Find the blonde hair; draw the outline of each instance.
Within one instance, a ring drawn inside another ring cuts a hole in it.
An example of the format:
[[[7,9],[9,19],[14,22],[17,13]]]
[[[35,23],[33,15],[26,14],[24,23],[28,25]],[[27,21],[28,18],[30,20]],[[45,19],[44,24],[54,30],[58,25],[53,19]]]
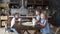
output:
[[[40,13],[42,14],[46,17],[44,18],[48,18],[46,13]]]

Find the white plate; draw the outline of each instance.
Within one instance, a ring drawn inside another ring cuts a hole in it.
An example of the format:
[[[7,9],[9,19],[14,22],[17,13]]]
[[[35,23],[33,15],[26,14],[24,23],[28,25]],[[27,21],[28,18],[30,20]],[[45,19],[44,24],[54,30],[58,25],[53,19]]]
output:
[[[27,26],[33,26],[33,23],[31,22],[24,22],[26,23],[22,23],[22,25]]]

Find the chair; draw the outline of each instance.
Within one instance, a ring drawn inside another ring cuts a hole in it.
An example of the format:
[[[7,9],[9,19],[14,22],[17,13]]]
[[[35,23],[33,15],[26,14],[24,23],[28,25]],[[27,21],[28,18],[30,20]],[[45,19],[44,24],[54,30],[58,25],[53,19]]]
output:
[[[11,19],[9,18],[5,24],[5,32],[8,32],[8,34],[12,34],[10,27],[10,23]]]
[[[55,34],[53,33],[55,33],[53,29],[55,28],[51,23],[50,25],[51,33]]]
[[[60,27],[57,27],[55,34],[57,34],[60,29]]]
[[[12,17],[8,18],[7,22],[5,24],[5,33],[7,30],[9,34],[12,34],[12,32],[16,32],[15,29],[11,30],[10,25],[11,27],[11,23]]]
[[[52,29],[56,28],[55,32],[52,33],[57,34],[60,29],[60,27],[52,26],[54,25],[50,24],[50,28],[54,28]]]

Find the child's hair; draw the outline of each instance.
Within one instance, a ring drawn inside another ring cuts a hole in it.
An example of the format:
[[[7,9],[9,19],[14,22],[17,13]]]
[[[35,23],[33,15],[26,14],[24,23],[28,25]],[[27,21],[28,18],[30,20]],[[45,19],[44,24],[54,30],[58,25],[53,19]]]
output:
[[[35,10],[40,13],[41,13],[40,9]]]
[[[17,15],[19,16],[19,13],[14,13],[14,16]]]
[[[38,9],[34,11],[40,12],[39,13],[39,16],[41,12],[41,11],[42,10]]]
[[[47,14],[45,13],[40,13],[42,14],[46,17],[44,18],[47,18]]]

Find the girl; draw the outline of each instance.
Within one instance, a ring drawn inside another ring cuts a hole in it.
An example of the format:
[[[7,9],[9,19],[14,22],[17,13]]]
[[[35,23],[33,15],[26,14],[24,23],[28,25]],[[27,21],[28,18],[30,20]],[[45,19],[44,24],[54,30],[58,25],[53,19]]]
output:
[[[41,13],[40,9],[37,9],[35,13],[36,13],[36,21],[37,23],[40,19],[40,13]],[[40,30],[37,31],[40,32]]]
[[[43,33],[41,34],[49,34],[50,32],[49,23],[48,22],[47,15],[43,13],[41,13],[40,17],[41,17],[40,21],[40,25],[44,28],[42,28],[39,30]]]
[[[36,20],[39,21],[40,17],[40,13],[41,13],[39,9],[37,10],[36,11]]]

